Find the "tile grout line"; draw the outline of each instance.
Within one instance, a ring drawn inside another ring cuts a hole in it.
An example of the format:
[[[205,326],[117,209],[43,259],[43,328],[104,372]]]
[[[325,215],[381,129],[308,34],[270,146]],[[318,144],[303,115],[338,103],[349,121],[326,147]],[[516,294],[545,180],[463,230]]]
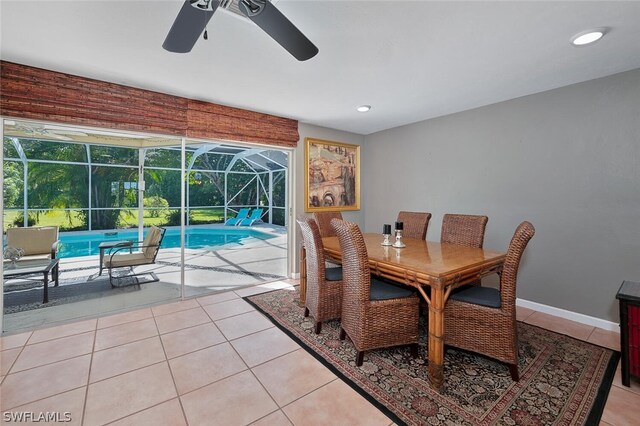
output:
[[[194,306],[166,313],[158,314],[157,314],[151,310],[152,312],[152,316],[155,318],[176,314],[197,309],[204,309],[199,304],[196,306]],[[179,303],[183,303],[181,302],[176,302]]]
[[[253,425],[258,422],[275,413],[279,411],[281,411],[282,410],[278,407],[279,408],[263,416],[248,424],[247,426],[249,426]]]
[[[23,370],[12,372],[11,371],[11,375],[17,374],[25,372],[34,370],[41,367],[50,366],[59,363],[71,360],[92,354],[92,352],[86,352],[88,353],[84,353],[72,356],[71,357],[52,362],[48,362],[48,363],[31,367]],[[5,377],[9,377],[8,373]]]
[[[197,297],[196,300],[200,306],[200,307],[204,308],[206,306],[210,306],[225,302],[232,301],[236,299],[243,299],[237,295],[233,290],[232,290],[228,292],[224,292],[216,293],[206,296]],[[203,299],[207,297],[211,297],[220,294],[225,294],[228,293],[232,293],[236,296],[229,299],[216,302],[210,303],[203,305],[199,299]]]
[[[342,379],[332,373],[334,377],[333,379],[328,381],[328,382],[321,385],[316,388],[309,391],[301,395],[282,406],[278,405],[281,410],[286,407],[301,399],[322,388],[337,380],[343,381],[342,380]],[[378,408],[374,406],[374,408],[376,408],[377,409]],[[327,368],[323,366],[325,369]]]
[[[148,320],[154,317],[151,316],[147,318],[145,318],[139,319],[123,323],[101,328],[97,328],[96,331],[106,330],[121,326],[129,325],[133,323],[137,323]]]
[[[14,410],[25,405],[30,404],[36,403],[52,397],[77,390],[85,387],[85,385],[81,385],[81,386],[76,387],[60,392],[44,397],[36,399],[36,400],[25,402],[17,406],[16,406],[6,409],[3,408],[3,412],[8,411]]]
[[[86,355],[91,354],[93,349],[91,351],[84,353],[75,355],[55,361],[47,362],[43,364],[39,364],[28,368],[13,372],[11,374],[19,373],[24,371],[33,370],[33,369],[53,364]],[[87,331],[80,334],[69,336],[61,337],[60,339],[77,336],[84,334],[94,333],[93,331]],[[40,342],[43,343],[49,343],[59,339],[50,340],[45,342]],[[12,365],[12,369],[15,363],[19,359],[17,358]],[[28,346],[34,346],[40,343],[34,344]],[[26,344],[22,349],[26,348]],[[23,351],[21,350],[19,357]],[[95,341],[95,334],[94,335],[94,343]]]
[[[104,424],[105,425],[110,425],[123,420],[127,418],[141,413],[145,411],[159,406],[163,404],[171,401],[175,399],[179,399],[179,397],[175,397],[165,401],[160,402],[151,406],[145,408],[134,412],[125,416],[115,419]]]
[[[268,330],[272,328],[275,328],[275,324],[271,326],[264,329],[259,330],[243,335],[236,337],[235,337],[231,340],[228,339],[224,333],[223,334],[223,335],[228,342],[230,343],[233,341],[249,336],[254,335],[260,332]]]
[[[220,345],[229,342],[221,342],[214,344],[210,345],[200,348],[169,358],[167,356],[167,361],[170,361],[175,360],[184,356],[190,355],[204,350],[213,348]]]
[[[115,327],[120,326],[134,322],[142,321],[148,319],[152,318],[151,308],[146,308],[149,309],[149,316],[144,318],[134,319],[120,323],[115,324],[102,327],[98,326],[97,330],[104,330]],[[104,317],[98,317],[97,319],[99,324],[99,319],[104,318],[108,318],[116,315],[112,315]],[[118,315],[122,315],[126,314],[130,312],[135,312],[142,309],[137,309],[137,310],[126,312],[122,314],[115,314]]]
[[[309,395],[329,385],[334,382],[343,380],[336,376],[334,379],[303,395],[291,401],[285,405],[281,407],[280,408],[291,423],[295,425],[295,423],[287,416],[285,411],[283,409],[291,405]],[[371,404],[373,408],[379,411],[380,411],[378,408]],[[364,397],[362,397],[358,392],[358,395],[364,399]],[[368,401],[367,402],[370,404]]]
[[[95,347],[97,336],[97,330],[98,322],[96,318],[94,331],[94,335],[92,348],[89,366],[87,377],[87,383],[85,389],[84,401],[83,406],[83,410],[81,416],[81,420],[80,424],[83,425],[84,423],[86,412],[86,408],[88,396],[89,383],[91,378],[93,358],[95,351]]]
[[[18,360],[20,356],[24,350],[26,346],[26,341],[25,344],[21,346],[18,354],[11,364],[11,365],[4,376],[2,380],[2,384],[3,383],[5,379],[10,375],[8,374],[13,374],[12,371],[11,371]],[[9,350],[15,349],[17,348],[12,348],[10,349],[6,349]],[[0,354],[1,356],[1,351]],[[27,370],[22,370],[25,371]]]
[[[303,349],[299,344],[298,347],[292,350],[277,356],[273,358],[259,363],[249,368],[251,368],[251,369],[259,367],[274,360],[279,359],[299,350],[303,350]],[[237,338],[233,341],[238,340]]]
[[[248,366],[246,362],[233,346],[232,341],[230,341],[222,334],[225,338],[225,342],[221,342],[215,345],[210,346],[206,348],[199,349],[189,353],[194,353],[199,351],[226,343],[230,346],[233,351],[237,354],[239,358],[245,365],[246,369],[237,372],[224,377],[222,377],[209,383],[203,385],[186,392],[182,395],[179,395],[179,397],[185,396],[210,385],[244,372],[247,371],[251,371],[251,367]],[[258,331],[233,339],[233,341],[270,329],[270,328]],[[273,399],[270,393],[265,389],[268,395]],[[279,407],[279,406],[274,399],[274,403]],[[262,385],[259,379],[255,379]],[[180,357],[175,357],[171,359],[176,359]],[[302,348],[298,348],[293,351],[301,349]],[[287,355],[285,354],[280,356]],[[294,351],[288,352],[290,353]]]
[[[211,320],[212,322],[225,320],[231,318],[237,317],[241,315],[247,314],[252,312],[256,310],[254,308],[253,310],[235,314],[232,314],[228,316],[221,318],[213,320],[206,310],[205,311]]]
[[[159,333],[158,339],[159,338],[163,352],[165,357],[165,361],[169,370],[174,387],[175,393],[183,415],[184,420],[187,425],[189,424],[184,407],[182,403],[181,397],[176,385],[174,374],[171,367],[168,356],[167,356],[163,341]],[[157,323],[155,315],[152,310],[153,319],[157,330],[160,334]],[[202,307],[199,308],[202,309]]]
[[[616,381],[614,380],[612,384],[612,385],[622,389],[627,390],[639,396],[640,396],[640,388],[636,389],[635,389],[631,387],[627,387],[622,384],[621,381]],[[631,383],[632,386],[635,383],[640,386],[640,380],[636,380],[633,376],[630,377]]]
[[[92,321],[91,319],[74,322],[57,326],[50,327],[37,330],[34,330],[28,340],[25,344],[25,346],[31,346],[52,341],[63,338],[70,337],[89,332],[96,331],[97,322],[97,318],[95,318],[96,324],[93,328],[82,331],[78,331],[67,335],[59,336],[47,339],[33,343],[31,343],[31,340],[36,333],[36,332],[48,330],[59,327],[63,327],[72,325],[77,324],[83,322],[87,322]]]
[[[221,331],[222,336],[225,338],[225,341],[215,345],[209,347],[218,346],[227,343],[236,354],[239,358],[241,362],[245,364],[246,369],[234,373],[198,387],[187,392],[182,395],[179,394],[179,398],[186,395],[190,394],[196,391],[225,379],[229,378],[246,371],[250,369],[244,360],[240,355],[235,349],[231,343]],[[191,352],[192,353],[199,351],[199,350]],[[175,357],[174,360],[179,357]],[[200,350],[206,349],[204,348]],[[172,375],[173,378],[173,372]],[[174,382],[175,385],[175,379]]]
[[[274,397],[271,394],[265,387],[255,374],[251,368],[238,352],[231,342],[227,341],[229,345],[236,354],[245,365],[250,373],[259,384],[269,397],[278,409],[280,408],[280,405],[276,402]],[[243,372],[239,372],[234,375],[236,375],[241,373]],[[259,420],[260,419],[256,419],[253,423]],[[269,413],[270,414],[274,412]],[[276,411],[278,410],[273,410]]]

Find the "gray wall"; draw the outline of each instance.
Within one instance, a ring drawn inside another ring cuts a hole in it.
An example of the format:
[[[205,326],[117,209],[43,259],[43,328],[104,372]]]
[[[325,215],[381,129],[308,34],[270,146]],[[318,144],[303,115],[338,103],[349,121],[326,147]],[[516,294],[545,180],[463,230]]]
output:
[[[299,130],[300,139],[295,152],[295,159],[296,167],[294,183],[296,196],[295,213],[296,218],[304,217],[310,214],[304,211],[304,191],[305,180],[304,176],[305,170],[305,158],[304,154],[305,148],[305,138],[308,137],[333,141],[362,145],[365,136],[302,123],[299,123]],[[342,213],[344,219],[350,221],[357,223],[362,227],[364,226],[364,217],[363,210],[357,211],[347,211]],[[295,223],[296,233],[296,248],[295,265],[294,270],[299,273],[299,250],[301,243],[301,235],[297,223]]]
[[[367,232],[377,232],[383,223],[391,223],[399,210],[420,210],[434,213],[427,238],[439,241],[442,215],[447,212],[489,215],[484,247],[505,250],[516,227],[523,220],[531,220],[537,231],[527,250],[521,267],[517,293],[520,298],[616,322],[618,318],[615,294],[623,279],[640,281],[640,69],[401,127],[366,136],[362,151],[362,204]]]

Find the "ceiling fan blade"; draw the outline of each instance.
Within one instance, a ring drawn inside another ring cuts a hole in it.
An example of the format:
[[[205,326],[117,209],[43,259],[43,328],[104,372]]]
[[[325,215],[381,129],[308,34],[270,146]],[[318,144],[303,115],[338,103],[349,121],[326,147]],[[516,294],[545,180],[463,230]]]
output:
[[[315,56],[319,50],[305,35],[268,0],[240,0],[238,4],[239,8],[244,14],[291,54],[300,61],[305,61]]]
[[[216,10],[220,3],[220,0],[212,0],[209,2],[204,2],[208,7],[202,8],[192,5],[192,3],[203,3],[202,1],[198,2],[193,2],[189,0],[185,1],[176,18],[162,46],[167,51],[178,53],[185,53],[190,52]]]

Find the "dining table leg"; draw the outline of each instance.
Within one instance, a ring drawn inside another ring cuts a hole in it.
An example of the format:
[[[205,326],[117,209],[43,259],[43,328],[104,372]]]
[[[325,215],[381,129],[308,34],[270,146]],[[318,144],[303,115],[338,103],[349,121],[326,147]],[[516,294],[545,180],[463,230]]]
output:
[[[429,338],[428,342],[429,374],[430,382],[433,388],[438,390],[442,387],[444,379],[444,320],[445,292],[443,286],[433,286],[431,289],[431,294],[429,306]]]
[[[302,244],[300,252],[300,265],[299,269],[300,271],[300,302],[303,307],[306,302],[306,286],[307,282],[306,273],[306,248]]]

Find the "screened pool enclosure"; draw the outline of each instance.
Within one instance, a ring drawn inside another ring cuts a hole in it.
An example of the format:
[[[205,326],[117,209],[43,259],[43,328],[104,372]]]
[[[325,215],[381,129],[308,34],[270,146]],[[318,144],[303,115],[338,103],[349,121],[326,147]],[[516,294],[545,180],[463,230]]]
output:
[[[181,184],[181,146],[155,147],[126,147],[9,136],[4,136],[4,226],[58,225],[61,231],[104,230],[142,226],[180,226]],[[186,184],[185,217],[186,225],[221,223],[236,215],[240,208],[262,208],[262,222],[285,226],[287,221],[286,208],[287,154],[281,151],[262,148],[244,148],[221,143],[193,143],[186,146],[185,153]]]

